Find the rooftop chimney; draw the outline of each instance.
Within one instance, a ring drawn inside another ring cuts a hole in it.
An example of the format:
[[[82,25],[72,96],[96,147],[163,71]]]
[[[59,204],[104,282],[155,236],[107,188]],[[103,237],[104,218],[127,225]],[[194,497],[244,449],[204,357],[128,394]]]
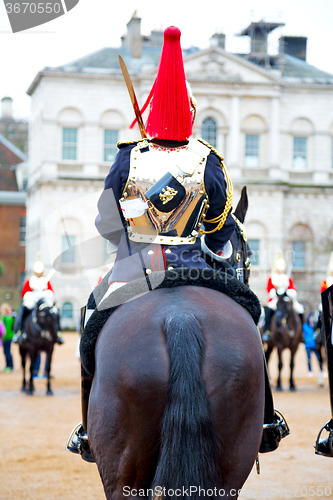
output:
[[[278,27],[283,26],[285,23],[270,23],[263,20],[256,23],[252,23],[238,35],[243,36],[245,35],[250,36],[251,42],[251,54],[267,54],[267,37],[269,33]]]
[[[219,47],[225,50],[225,34],[221,33],[215,33],[210,39],[210,46],[213,47]]]
[[[287,36],[282,36],[279,40],[279,54],[287,54],[304,61],[306,61],[306,55],[307,37]]]
[[[140,58],[142,54],[142,47],[141,24],[141,18],[137,17],[136,10],[127,25],[127,37],[126,35],[127,44],[130,50],[131,54],[133,58]]]
[[[10,119],[13,117],[12,114],[12,107],[13,99],[10,97],[3,97],[1,100],[1,118],[6,119]]]

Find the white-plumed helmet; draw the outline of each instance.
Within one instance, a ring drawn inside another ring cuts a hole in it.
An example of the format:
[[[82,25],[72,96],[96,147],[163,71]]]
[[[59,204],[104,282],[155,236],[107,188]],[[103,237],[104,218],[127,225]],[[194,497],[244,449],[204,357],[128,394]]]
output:
[[[44,265],[41,259],[40,254],[38,252],[36,260],[33,266],[33,272],[37,274],[40,274],[44,272]]]
[[[287,270],[287,264],[285,260],[283,259],[281,251],[278,251],[276,255],[273,267],[272,272],[286,272]]]

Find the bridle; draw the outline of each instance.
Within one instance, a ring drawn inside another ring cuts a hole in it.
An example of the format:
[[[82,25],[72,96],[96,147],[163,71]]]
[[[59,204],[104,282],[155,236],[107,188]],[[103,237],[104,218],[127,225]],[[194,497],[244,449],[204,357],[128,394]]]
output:
[[[51,307],[47,304],[44,302],[40,304],[35,306],[32,312],[32,320],[33,324],[36,329],[40,334],[41,337],[51,342],[53,340],[54,340],[52,335],[48,329],[41,326],[38,321],[37,311],[42,311],[45,307],[49,308],[49,314],[52,315],[51,311],[52,307]]]
[[[251,265],[249,253],[249,248],[247,242],[247,236],[245,227],[234,214],[232,214],[233,219],[234,219],[236,224],[235,231],[237,238],[237,244],[234,257],[234,261],[230,262],[232,266],[235,270],[237,279],[244,283],[248,286],[249,282],[250,270]]]

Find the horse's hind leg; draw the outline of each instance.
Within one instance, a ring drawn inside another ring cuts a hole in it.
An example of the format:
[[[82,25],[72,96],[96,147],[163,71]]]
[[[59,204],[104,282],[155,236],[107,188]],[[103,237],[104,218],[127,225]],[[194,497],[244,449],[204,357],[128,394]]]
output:
[[[294,364],[294,360],[295,352],[297,351],[291,351],[290,364],[290,391],[296,391],[296,387],[294,384],[293,376]]]
[[[45,368],[45,372],[47,379],[47,388],[46,395],[53,395],[53,393],[51,389],[51,385],[50,380],[51,380],[50,375],[51,364],[52,354],[53,348],[52,351],[49,353],[47,353]]]
[[[23,374],[23,378],[21,390],[22,392],[26,392],[26,380],[25,376],[26,360],[27,351],[21,348],[20,347],[21,363]]]
[[[34,368],[36,361],[38,353],[30,353],[30,372],[29,389],[26,390],[26,394],[29,395],[33,395],[35,388],[34,390],[33,376],[34,372]]]
[[[282,391],[281,380],[281,372],[283,367],[282,358],[282,351],[278,349],[278,376],[276,388],[277,391]]]

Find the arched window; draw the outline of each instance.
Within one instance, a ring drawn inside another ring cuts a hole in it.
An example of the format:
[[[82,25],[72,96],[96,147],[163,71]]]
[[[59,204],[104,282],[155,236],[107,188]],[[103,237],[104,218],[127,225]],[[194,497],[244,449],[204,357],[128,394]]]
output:
[[[73,306],[71,302],[66,302],[62,305],[61,316],[63,318],[68,318],[72,319],[73,317]]]
[[[202,138],[215,148],[216,148],[217,144],[217,127],[216,122],[213,118],[209,117],[203,121],[202,126]]]

